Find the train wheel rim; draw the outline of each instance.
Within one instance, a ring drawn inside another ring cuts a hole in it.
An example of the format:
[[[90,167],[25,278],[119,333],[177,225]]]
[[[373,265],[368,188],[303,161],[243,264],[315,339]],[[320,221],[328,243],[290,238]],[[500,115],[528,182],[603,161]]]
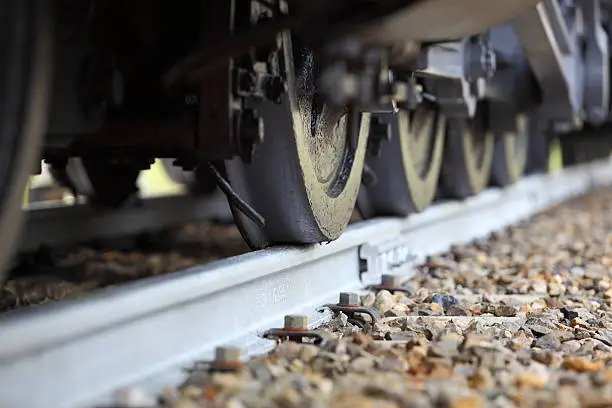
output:
[[[412,112],[401,110],[396,114],[387,114],[377,115],[377,119],[390,125],[391,139],[383,145],[379,157],[367,153],[366,163],[376,176],[377,182],[371,186],[363,186],[359,198],[359,209],[363,216],[368,218],[380,215],[396,215],[405,216],[411,213],[424,210],[433,200],[437,189],[442,162],[445,138],[445,120],[438,108],[430,104],[422,104]]]
[[[236,217],[236,221],[247,242],[254,248],[261,248],[273,243],[313,243],[327,241],[338,238],[348,223],[355,205],[363,167],[370,115],[365,113],[360,116],[359,136],[355,147],[345,141],[339,142],[337,136],[322,149],[316,138],[324,138],[332,128],[338,127],[333,118],[341,119],[343,112],[325,112],[325,106],[317,108],[322,113],[313,120],[313,115],[307,111],[318,103],[306,95],[313,95],[308,86],[315,83],[312,73],[313,65],[303,64],[295,68],[291,36],[287,33],[282,36],[283,74],[286,78],[288,91],[282,96],[279,105],[270,101],[258,102],[253,105],[264,120],[265,132],[264,142],[257,146],[251,165],[247,165],[236,159],[227,162],[226,167],[231,184],[241,196],[251,203],[266,219],[266,227],[262,230],[241,214]],[[332,163],[323,165],[325,155],[333,157]],[[303,70],[296,75],[298,69]]]
[[[525,114],[520,114],[516,116],[516,131],[510,132],[496,133],[493,161],[491,172],[491,180],[493,184],[502,187],[513,183],[519,180],[525,173],[527,163],[529,144],[529,120]]]
[[[40,150],[46,125],[51,76],[50,63],[52,59],[52,22],[48,8],[50,4],[44,0],[32,1],[3,1],[0,10],[0,50],[4,51],[0,68],[0,108],[0,141],[4,157],[0,161],[0,192],[2,210],[0,216],[0,286],[6,274],[6,269],[10,265],[23,220],[22,201],[29,175],[40,159]]]
[[[486,188],[490,180],[493,157],[495,135],[488,127],[484,109],[482,105],[478,107],[474,118],[466,119],[459,119],[455,118],[447,120],[447,130],[446,145],[441,180],[443,194],[455,198],[465,198],[477,194]]]

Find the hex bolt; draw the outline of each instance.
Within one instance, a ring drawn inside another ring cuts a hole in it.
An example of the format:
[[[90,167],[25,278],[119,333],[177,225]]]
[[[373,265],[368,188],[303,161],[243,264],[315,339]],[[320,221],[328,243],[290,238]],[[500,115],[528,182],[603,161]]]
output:
[[[284,318],[284,329],[289,330],[308,330],[308,317],[303,315],[286,315]]]
[[[220,346],[215,349],[215,362],[221,362],[223,363],[240,361],[241,349],[237,347],[229,346]]]
[[[397,275],[383,274],[381,277],[381,286],[390,287],[400,287],[402,282],[401,277]]]
[[[344,292],[339,294],[339,302],[338,304],[342,306],[360,306],[359,295],[355,293],[348,293]]]

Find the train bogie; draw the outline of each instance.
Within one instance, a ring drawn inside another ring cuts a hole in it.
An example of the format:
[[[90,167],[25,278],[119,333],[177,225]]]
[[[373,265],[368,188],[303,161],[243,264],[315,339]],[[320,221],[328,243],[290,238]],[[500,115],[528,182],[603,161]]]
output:
[[[15,197],[38,158],[48,161],[57,180],[94,204],[109,207],[125,205],[138,196],[137,175],[161,157],[173,180],[186,185],[191,194],[209,194],[216,183],[226,195],[237,225],[251,247],[262,248],[276,244],[313,244],[337,239],[346,228],[356,204],[364,219],[383,215],[406,216],[426,209],[436,198],[466,199],[491,186],[506,187],[525,175],[548,170],[549,140],[559,137],[567,166],[603,157],[609,154],[610,80],[610,4],[596,0],[495,0],[431,0],[390,2],[309,0],[103,1],[59,0],[55,1],[3,1],[1,35],[0,129],[4,170],[0,231],[6,244],[14,241],[19,203]],[[0,264],[8,260],[11,245],[1,245]]]

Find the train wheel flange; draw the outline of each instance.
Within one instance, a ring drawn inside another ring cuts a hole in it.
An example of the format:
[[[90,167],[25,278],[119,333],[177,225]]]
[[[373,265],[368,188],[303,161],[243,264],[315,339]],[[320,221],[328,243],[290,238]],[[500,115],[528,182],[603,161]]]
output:
[[[444,160],[441,177],[441,191],[443,195],[461,199],[477,194],[486,187],[490,178],[494,147],[494,134],[487,127],[486,118],[484,114],[485,110],[478,106],[475,117],[470,119],[461,119],[455,118],[447,119],[447,132]]]
[[[369,114],[359,115],[358,135],[347,135],[345,121],[347,116],[344,111],[333,110],[323,103],[316,90],[317,65],[313,53],[302,47],[291,48],[293,39],[286,32],[282,37],[282,72],[287,82],[287,91],[280,99],[279,104],[268,100],[252,104],[264,122],[265,134],[263,142],[257,146],[251,164],[245,164],[239,159],[227,161],[226,168],[229,180],[236,192],[265,217],[265,227],[261,228],[236,210],[232,210],[238,226],[251,248],[262,248],[275,243],[307,244],[333,240],[339,237],[348,223],[355,205],[361,179],[369,125]]]
[[[516,131],[512,132],[496,132],[492,165],[491,170],[491,181],[493,185],[503,187],[511,184],[519,180],[525,172],[528,157],[529,143],[529,128],[530,130],[529,118],[523,114],[516,115]]]
[[[377,119],[390,125],[391,137],[378,156],[366,153],[366,163],[376,176],[376,182],[370,186],[362,186],[358,202],[360,212],[365,219],[379,215],[396,215],[403,216],[424,210],[433,200],[437,189],[443,156],[445,136],[445,120],[436,106],[423,103],[413,113],[402,109],[396,114],[378,114]]]

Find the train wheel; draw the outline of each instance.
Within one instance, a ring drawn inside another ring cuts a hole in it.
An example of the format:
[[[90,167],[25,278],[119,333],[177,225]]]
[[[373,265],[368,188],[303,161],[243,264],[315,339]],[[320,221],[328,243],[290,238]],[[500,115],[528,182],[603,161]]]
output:
[[[532,174],[547,173],[549,170],[550,147],[551,142],[548,131],[540,121],[530,117],[529,124],[529,145],[527,158],[526,171],[527,174]]]
[[[589,162],[595,160],[602,159],[610,157],[612,145],[608,139],[612,126],[607,123],[602,126],[597,128],[589,128],[566,134],[560,136],[563,166],[570,166]]]
[[[52,26],[48,10],[50,3],[44,0],[9,0],[0,2],[0,143],[2,147],[0,163],[0,204],[2,209],[0,216],[0,286],[3,281],[14,251],[15,243],[19,236],[23,219],[22,200],[30,172],[35,168],[40,158],[40,149],[46,124],[52,55]]]
[[[173,165],[174,159],[162,159],[161,161],[166,172],[172,181],[178,184],[186,186],[186,187],[190,193],[198,195],[204,195],[212,193],[216,190],[216,181],[206,169],[200,167],[192,171],[186,171],[177,166]]]
[[[493,185],[503,187],[512,184],[520,179],[525,172],[527,162],[529,145],[529,120],[525,115],[521,114],[516,117],[516,132],[500,132],[495,134],[495,140],[492,167],[491,168],[491,181]]]
[[[396,115],[390,114],[375,115],[380,122],[390,124],[391,136],[388,144],[384,145],[378,156],[366,153],[366,163],[376,176],[376,182],[370,186],[362,186],[358,201],[359,210],[365,219],[379,215],[394,215],[405,216],[411,213],[424,210],[433,200],[438,184],[443,155],[445,132],[445,120],[434,106],[422,104],[413,113],[401,109]]]
[[[484,109],[478,109],[474,118],[468,119],[447,119],[447,132],[444,160],[441,177],[442,195],[462,199],[480,193],[487,185],[490,178],[494,147],[494,134],[487,127],[486,118],[484,114]]]
[[[323,103],[316,89],[317,77],[316,57],[310,50],[297,46],[293,49],[290,35],[284,34],[282,51],[284,75],[287,81],[287,92],[283,95],[279,104],[267,101],[258,103],[255,107],[264,121],[265,133],[264,141],[256,148],[252,163],[248,165],[237,159],[226,162],[226,168],[229,180],[236,192],[265,217],[265,227],[261,228],[243,215],[234,211],[236,222],[247,242],[253,248],[262,248],[275,243],[315,243],[333,240],[339,237],[348,223],[355,205],[362,174],[369,122],[369,114],[361,114],[355,135],[348,135],[346,123],[347,116],[343,110],[336,110]]]
[[[104,159],[88,157],[81,158],[71,158],[66,166],[61,168],[51,167],[52,174],[57,181],[77,194],[86,196],[92,205],[104,207],[118,207],[138,194],[138,188],[136,183],[141,170],[135,166],[127,164],[116,164]]]

